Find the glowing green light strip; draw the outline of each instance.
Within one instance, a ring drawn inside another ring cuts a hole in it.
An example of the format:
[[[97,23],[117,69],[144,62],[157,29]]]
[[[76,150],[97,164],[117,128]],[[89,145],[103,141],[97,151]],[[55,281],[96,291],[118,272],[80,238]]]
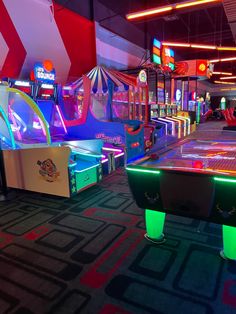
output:
[[[230,179],[222,178],[214,177],[214,180],[217,181],[225,182],[236,183],[236,179]]]
[[[131,168],[127,167],[126,170],[131,171],[137,172],[148,173],[156,174],[160,174],[160,171],[156,170],[149,170],[143,169]]]

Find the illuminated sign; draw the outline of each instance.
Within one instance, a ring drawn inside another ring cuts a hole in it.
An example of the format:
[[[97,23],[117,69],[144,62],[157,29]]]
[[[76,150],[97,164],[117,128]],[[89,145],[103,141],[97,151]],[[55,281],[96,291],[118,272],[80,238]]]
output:
[[[207,60],[198,60],[196,62],[198,63],[196,64],[197,70],[197,75],[200,76],[207,76],[208,68]]]
[[[141,70],[139,73],[138,78],[140,83],[145,84],[147,83],[147,75],[145,70]]]
[[[166,46],[163,46],[162,49],[162,64],[164,68],[168,69],[168,68],[172,70],[173,71],[175,67],[174,62],[174,51]]]
[[[118,144],[122,144],[122,140],[121,136],[109,136],[103,133],[97,133],[96,135],[95,133],[95,138],[100,139],[102,139],[104,142]]]
[[[161,43],[162,42],[158,41],[155,37],[153,41],[152,54],[152,59],[153,63],[155,63],[159,65],[161,64]]]
[[[192,101],[196,101],[196,96],[197,96],[195,91],[192,91],[190,94],[190,100]]]
[[[54,83],[55,79],[55,68],[54,70],[52,63],[49,61],[47,60],[43,62],[39,62],[34,65],[34,79],[37,81],[45,83]]]
[[[181,99],[182,94],[180,89],[177,89],[176,92],[176,98],[175,96],[176,100],[176,101],[180,101]]]

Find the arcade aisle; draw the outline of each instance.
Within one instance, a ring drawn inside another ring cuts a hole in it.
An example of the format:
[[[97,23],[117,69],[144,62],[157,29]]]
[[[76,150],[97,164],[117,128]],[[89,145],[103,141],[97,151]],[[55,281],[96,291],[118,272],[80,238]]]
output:
[[[168,240],[163,244],[158,246],[148,243],[144,238],[145,231],[143,213],[135,204],[130,193],[124,170],[119,170],[105,178],[102,182],[70,199],[65,199],[28,192],[19,192],[13,200],[6,203],[0,203],[1,246],[0,265],[0,313],[29,314],[55,313],[106,314],[118,313],[127,314],[165,313],[218,314],[233,314],[236,310],[236,262],[224,261],[219,255],[219,251],[222,246],[221,226],[197,220],[168,215],[165,231]],[[221,122],[210,122],[199,126],[203,130],[222,128]]]

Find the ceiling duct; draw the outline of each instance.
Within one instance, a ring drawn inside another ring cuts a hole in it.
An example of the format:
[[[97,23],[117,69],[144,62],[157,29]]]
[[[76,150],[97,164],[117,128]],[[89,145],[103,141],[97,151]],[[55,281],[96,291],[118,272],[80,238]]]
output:
[[[236,44],[236,0],[223,0],[223,4],[224,8],[232,33],[235,42]]]

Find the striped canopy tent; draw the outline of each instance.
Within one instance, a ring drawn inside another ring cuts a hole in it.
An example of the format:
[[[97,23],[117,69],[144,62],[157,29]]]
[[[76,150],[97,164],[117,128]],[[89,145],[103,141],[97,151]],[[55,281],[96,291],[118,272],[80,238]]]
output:
[[[109,86],[109,82],[113,84],[115,93],[116,92],[123,92],[128,91],[131,86],[136,88],[136,78],[126,74],[120,72],[115,70],[109,70],[105,68],[102,66],[97,66],[85,75],[91,80],[91,92],[94,94],[104,94],[108,92]],[[82,77],[72,83],[70,87],[71,87],[73,91],[80,92],[78,91],[83,91],[83,79]]]

